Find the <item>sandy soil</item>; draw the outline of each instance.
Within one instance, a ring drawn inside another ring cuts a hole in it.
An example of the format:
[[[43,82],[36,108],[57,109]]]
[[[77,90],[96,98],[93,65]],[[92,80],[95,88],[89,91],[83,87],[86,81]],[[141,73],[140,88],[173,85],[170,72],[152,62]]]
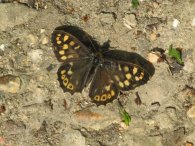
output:
[[[107,1],[101,0],[47,0],[46,3],[47,7],[37,9],[21,3],[0,3],[0,145],[5,146],[192,146],[195,142],[195,48],[195,0],[142,0],[137,9],[132,8],[131,0],[111,0]],[[93,104],[88,96],[88,90],[86,89],[81,93],[77,93],[73,95],[63,92],[58,83],[56,73],[60,64],[55,57],[50,39],[52,33],[55,28],[62,25],[71,25],[80,27],[101,44],[109,40],[112,48],[138,53],[146,58],[151,50],[156,47],[161,48],[165,51],[169,64],[165,61],[157,62],[153,62],[155,69],[155,73],[151,79],[146,84],[128,92],[123,93],[119,98],[125,110],[128,112],[132,119],[129,126],[126,126],[122,120],[119,111],[119,106],[117,100],[104,106],[97,107]],[[182,58],[184,62],[184,66],[180,66],[168,57],[168,49],[171,44],[177,48],[182,48]],[[137,104],[135,92],[139,93],[141,104]],[[174,67],[170,72],[170,66]]]

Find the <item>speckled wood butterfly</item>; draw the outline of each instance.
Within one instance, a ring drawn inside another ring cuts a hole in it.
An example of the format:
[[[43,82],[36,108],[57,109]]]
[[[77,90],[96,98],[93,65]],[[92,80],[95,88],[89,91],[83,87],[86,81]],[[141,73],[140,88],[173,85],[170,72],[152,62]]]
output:
[[[90,36],[85,32],[79,28],[74,26],[62,26],[55,29],[52,35],[52,42],[54,46],[54,51],[55,55],[59,62],[62,62],[62,64],[58,70],[57,74],[60,85],[64,92],[68,92],[72,94],[76,92],[80,92],[90,83],[89,96],[93,102],[97,105],[104,105],[112,101],[118,97],[120,91],[127,91],[133,89],[138,86],[145,84],[154,73],[154,68],[152,64],[139,55],[135,53],[118,50],[109,50],[109,43],[105,43],[105,44],[101,46]]]

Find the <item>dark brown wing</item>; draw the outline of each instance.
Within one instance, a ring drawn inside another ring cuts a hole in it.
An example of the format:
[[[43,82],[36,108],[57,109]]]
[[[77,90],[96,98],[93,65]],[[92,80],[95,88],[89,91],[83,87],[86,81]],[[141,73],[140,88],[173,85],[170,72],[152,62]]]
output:
[[[136,87],[137,87],[144,84],[149,80],[150,76],[143,68],[135,64],[129,63],[130,62],[117,61],[113,61],[115,62],[110,61],[111,67],[109,68],[110,72],[110,75],[114,82],[117,86],[119,90],[126,91],[133,89]]]
[[[84,59],[77,61],[67,62],[63,63],[59,69],[58,70],[58,78],[60,85],[64,92],[68,92],[72,94],[76,92],[81,92],[85,86],[88,81],[89,77],[89,74],[92,67],[93,63],[90,59]]]
[[[119,91],[127,91],[133,89],[138,86],[145,84],[150,78],[154,73],[154,68],[152,64],[139,55],[135,53],[132,53],[118,50],[115,50],[104,53],[104,57],[102,62],[97,69],[95,75],[91,84],[90,91],[89,95],[93,102],[97,104],[98,105],[104,105],[116,99],[119,94]]]
[[[90,86],[89,96],[94,103],[96,103],[96,105],[105,105],[110,102],[111,102],[115,99],[116,99],[119,93],[119,91],[117,85],[115,84],[113,78],[112,80],[110,73],[111,73],[106,67],[108,66],[104,65],[106,66],[99,66],[96,71]]]
[[[145,59],[139,55],[135,53],[128,52],[117,50],[112,50],[104,54],[105,60],[104,64],[109,64],[109,68],[111,77],[114,81],[114,82],[117,86],[119,90],[125,91],[133,89],[138,86],[145,84],[150,78],[154,73],[154,68],[152,64]]]
[[[54,32],[52,34],[52,42],[54,46],[54,51],[55,55],[58,60],[58,61],[63,62],[73,60],[89,58],[89,57],[92,52],[75,37],[69,33],[66,32],[61,30],[54,30]]]

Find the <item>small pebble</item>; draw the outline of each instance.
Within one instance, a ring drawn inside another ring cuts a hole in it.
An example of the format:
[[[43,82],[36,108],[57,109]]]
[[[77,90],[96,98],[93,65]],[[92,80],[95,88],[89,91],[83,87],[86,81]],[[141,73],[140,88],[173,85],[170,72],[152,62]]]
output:
[[[41,40],[41,44],[46,45],[44,44],[48,44],[49,40],[48,37],[43,37]]]
[[[157,35],[154,31],[150,36],[150,40],[153,41],[157,40]]]
[[[45,31],[45,29],[41,29],[40,32],[40,33],[44,33]]]
[[[79,111],[74,114],[75,118],[79,121],[84,121],[82,122],[89,121],[94,121],[101,120],[103,118],[102,115],[99,114],[91,111],[89,110],[82,110],[84,111]]]
[[[195,24],[195,19],[194,17],[191,23],[191,24],[194,28]]]
[[[106,13],[108,14],[101,14],[101,22],[104,24],[113,24],[115,21],[114,15],[110,13]]]
[[[185,146],[193,146],[193,143],[189,142],[186,142]]]
[[[21,81],[19,77],[14,76],[10,75],[8,75],[0,77],[0,90],[4,92],[14,93],[18,93],[20,89],[21,83]]]
[[[30,34],[26,37],[27,39],[27,41],[30,42],[30,45],[36,44],[38,39],[37,37],[32,34]],[[30,40],[31,41],[29,41],[29,40]]]
[[[187,61],[185,61],[185,66],[183,68],[184,70],[190,73],[193,73],[195,69],[194,63],[195,64],[193,60],[191,59],[193,58],[187,58]]]
[[[154,2],[153,5],[154,8],[158,8],[159,6],[160,5],[156,2]]]
[[[0,50],[4,51],[5,47],[5,45],[3,44],[0,45]]]
[[[123,17],[123,22],[125,26],[129,29],[130,29],[134,28],[137,24],[136,16],[133,14],[127,14],[129,15],[125,15],[124,19]]]
[[[30,50],[32,51],[28,52],[28,55],[31,59],[33,63],[37,63],[41,61],[42,60],[42,56],[43,52],[41,49],[36,49],[38,50]]]
[[[187,116],[191,118],[194,118],[195,116],[195,106],[192,106],[187,112]]]
[[[172,25],[175,30],[179,25],[179,23],[180,23],[178,19],[174,19]]]
[[[160,56],[157,54],[152,52],[147,55],[147,59],[152,63],[158,63],[160,59]]]

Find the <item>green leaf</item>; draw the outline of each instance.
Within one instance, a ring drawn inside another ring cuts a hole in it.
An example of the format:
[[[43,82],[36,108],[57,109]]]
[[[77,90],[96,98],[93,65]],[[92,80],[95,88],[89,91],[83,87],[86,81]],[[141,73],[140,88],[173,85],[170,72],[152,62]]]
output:
[[[131,123],[131,118],[127,112],[126,112],[124,108],[120,108],[120,111],[121,117],[124,122],[128,127],[129,125],[130,121]]]
[[[175,48],[173,48],[173,45],[170,45],[169,48],[168,55],[173,58],[175,58],[178,63],[182,65],[185,63],[182,61],[182,59],[181,55],[182,57],[181,52],[179,49]]]
[[[133,0],[131,1],[132,7],[136,9],[139,5],[139,1],[137,0]]]

